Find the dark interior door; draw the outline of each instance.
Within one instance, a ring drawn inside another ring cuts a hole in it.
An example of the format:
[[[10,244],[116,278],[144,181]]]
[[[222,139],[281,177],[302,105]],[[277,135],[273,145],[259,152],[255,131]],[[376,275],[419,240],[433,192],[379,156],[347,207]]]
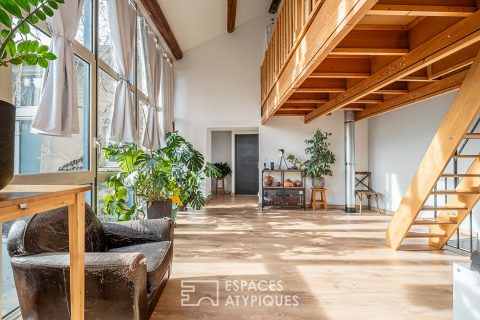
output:
[[[243,134],[235,136],[235,194],[242,194],[257,195],[259,191],[259,171],[258,167],[259,155],[259,147],[258,134]]]

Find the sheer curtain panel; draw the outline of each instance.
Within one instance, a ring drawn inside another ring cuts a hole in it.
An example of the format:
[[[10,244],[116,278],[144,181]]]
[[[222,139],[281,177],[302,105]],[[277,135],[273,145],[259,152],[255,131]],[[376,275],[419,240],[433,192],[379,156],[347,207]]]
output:
[[[161,95],[163,116],[162,123],[163,123],[162,127],[163,135],[173,131],[174,111],[173,101],[174,87],[174,82],[173,67],[167,57],[163,57],[162,78],[162,84]]]
[[[157,46],[154,35],[150,35],[147,31],[144,24],[142,30],[146,40],[147,66],[148,81],[147,82],[149,90],[149,101],[148,114],[145,132],[142,145],[149,150],[155,150],[160,148],[162,136],[161,131],[161,127],[159,119],[159,113],[161,109],[161,99],[160,95],[162,71],[162,55],[161,51]]]
[[[136,12],[128,0],[109,0],[108,5],[109,17],[112,35],[113,47],[120,78],[118,81],[115,96],[110,139],[117,142],[134,142],[136,130],[135,111],[135,105],[129,87],[135,49]]]
[[[79,127],[79,123],[76,73],[74,63],[74,53],[72,45],[77,31],[82,12],[84,0],[65,0],[65,3],[61,5],[52,17],[48,19],[48,26],[51,33],[51,50],[58,58],[50,62],[44,85],[43,92],[35,118],[32,125],[32,132],[57,136],[69,137],[80,132]]]

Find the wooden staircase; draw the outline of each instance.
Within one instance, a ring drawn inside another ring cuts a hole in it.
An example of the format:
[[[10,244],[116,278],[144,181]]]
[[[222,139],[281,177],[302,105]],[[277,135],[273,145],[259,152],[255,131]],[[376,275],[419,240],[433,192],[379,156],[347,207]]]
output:
[[[476,59],[456,97],[440,126],[418,169],[387,230],[387,245],[394,249],[417,250],[437,250],[443,248],[466,217],[480,199],[480,154],[457,154],[460,145],[470,139],[480,139],[480,133],[470,133],[473,124],[480,114],[480,100],[477,95],[480,90],[480,53]],[[460,160],[472,162],[465,173],[448,173],[450,162]],[[426,205],[431,198],[440,196],[445,199],[445,204],[441,206],[437,205],[431,206]],[[458,183],[453,184],[445,182],[446,189],[442,190],[437,190],[438,184],[446,180],[455,179]],[[423,239],[425,243],[421,246],[403,243],[412,240]],[[432,211],[436,213],[433,217],[421,218],[421,216]],[[415,229],[428,227],[427,231],[415,231]]]

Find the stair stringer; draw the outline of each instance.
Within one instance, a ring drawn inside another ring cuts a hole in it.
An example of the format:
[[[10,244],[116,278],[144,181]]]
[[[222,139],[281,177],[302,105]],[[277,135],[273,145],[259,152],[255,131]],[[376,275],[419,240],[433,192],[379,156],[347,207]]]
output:
[[[387,245],[395,249],[399,248],[412,225],[437,182],[460,143],[480,112],[480,99],[477,98],[480,90],[480,54],[478,54],[463,83],[458,92],[456,97],[444,118],[414,176],[387,230],[386,235]]]

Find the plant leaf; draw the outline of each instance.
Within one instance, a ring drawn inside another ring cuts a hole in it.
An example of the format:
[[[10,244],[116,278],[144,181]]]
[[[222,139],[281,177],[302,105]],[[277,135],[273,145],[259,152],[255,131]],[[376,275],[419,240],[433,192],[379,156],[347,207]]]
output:
[[[49,48],[47,45],[42,45],[37,49],[37,53],[42,54],[44,54],[48,52]]]
[[[27,24],[29,23],[23,22],[20,26],[18,30],[22,33],[22,34],[27,35],[30,33],[30,26]]]
[[[9,40],[6,47],[6,51],[9,56],[14,57],[17,51],[16,48],[15,42],[13,40]]]
[[[28,0],[32,5],[36,7],[38,4],[39,3],[38,0]]]
[[[14,16],[20,19],[23,18],[20,8],[13,0],[2,0],[2,2],[1,3],[3,8],[8,12]]]
[[[43,58],[47,59],[48,60],[54,60],[58,57],[56,55],[50,52],[46,52],[48,53],[43,54]]]
[[[38,57],[38,61],[37,61],[39,66],[44,67],[42,68],[47,68],[48,66],[48,62],[45,58],[41,57]]]
[[[1,23],[7,27],[10,28],[12,27],[12,22],[10,18],[6,12],[0,8],[0,23]]]
[[[64,0],[55,0],[57,3],[62,4],[64,3]]]
[[[28,49],[28,46],[30,42],[29,40],[25,40],[27,41],[23,41],[17,44],[17,51],[21,53],[25,53]]]
[[[39,20],[44,21],[46,20],[46,16],[42,11],[38,10],[37,12],[36,10],[35,16],[36,14],[36,18],[37,16]]]
[[[9,30],[3,29],[5,30],[1,30],[0,33],[0,35],[3,36],[1,37],[5,39],[8,35],[9,34]]]
[[[15,0],[16,3],[22,8],[26,11],[29,12],[30,10],[30,5],[28,1],[29,0]]]
[[[55,14],[54,13],[52,9],[46,5],[42,7],[43,12],[48,16],[51,17]]]
[[[55,9],[55,10],[59,8],[58,4],[54,1],[53,0],[49,0],[48,3],[48,4],[51,8]]]
[[[31,66],[36,65],[38,61],[38,57],[35,55],[33,54],[31,54],[27,56],[25,60],[26,63]]]
[[[39,19],[34,15],[31,15],[28,20],[30,24],[34,25],[38,23]]]
[[[23,63],[23,58],[21,57],[14,57],[16,58],[12,58],[10,61],[11,64],[15,65],[19,65]]]
[[[34,40],[33,40],[29,42],[28,47],[28,52],[36,52],[39,47],[40,46],[38,41]]]

